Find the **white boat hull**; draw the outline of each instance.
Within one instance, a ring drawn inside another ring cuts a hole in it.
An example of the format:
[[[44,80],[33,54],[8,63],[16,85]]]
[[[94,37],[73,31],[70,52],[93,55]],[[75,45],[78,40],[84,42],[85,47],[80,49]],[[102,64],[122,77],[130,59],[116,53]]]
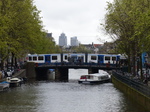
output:
[[[107,74],[102,74],[96,73],[94,74],[82,75],[78,81],[78,83],[87,84],[97,84],[102,83],[111,82],[111,79],[109,75]]]
[[[80,80],[79,79],[78,83],[87,84],[94,84],[107,83],[112,81],[109,79],[105,80],[99,81],[92,81],[84,80],[86,81]]]
[[[21,80],[18,78],[12,78],[8,77],[7,79],[7,83],[8,81],[10,83],[10,87],[16,87],[21,86]]]

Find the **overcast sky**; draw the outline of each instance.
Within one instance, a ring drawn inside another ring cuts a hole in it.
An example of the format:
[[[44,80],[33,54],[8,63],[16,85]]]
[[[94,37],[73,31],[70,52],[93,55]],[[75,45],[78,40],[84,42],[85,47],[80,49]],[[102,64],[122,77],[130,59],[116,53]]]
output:
[[[100,39],[104,41],[110,41],[109,37],[104,34],[104,30],[103,32],[100,28],[100,23],[103,23],[104,21],[104,16],[106,12],[107,1],[110,2],[114,1],[112,0],[34,0],[34,3],[41,12],[40,15],[42,17],[43,25],[45,26],[44,29],[51,33],[55,40],[58,45],[58,40],[61,33],[65,33],[67,37],[67,44],[70,45],[70,38],[76,36],[77,36],[78,39],[80,43],[85,44],[91,44],[93,41],[96,45],[97,44],[103,43],[98,40],[99,37]]]

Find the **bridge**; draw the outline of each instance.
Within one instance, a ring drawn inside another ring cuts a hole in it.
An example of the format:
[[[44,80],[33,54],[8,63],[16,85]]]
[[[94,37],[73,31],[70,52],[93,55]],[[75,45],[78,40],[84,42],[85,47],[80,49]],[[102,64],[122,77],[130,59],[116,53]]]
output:
[[[111,70],[120,69],[120,67],[116,67],[115,65],[104,65],[106,66],[102,65],[101,66],[99,65],[77,65],[73,64],[65,65],[60,65],[54,64],[56,65],[52,64],[54,65],[46,64],[48,65],[44,64],[46,65],[37,66],[33,63],[29,62],[31,63],[27,63],[27,69],[28,67],[27,72],[30,72],[26,74],[34,74],[34,77],[38,80],[46,80],[48,76],[47,76],[48,74],[47,73],[49,69],[54,69],[55,71],[55,81],[68,81],[68,73],[69,69],[88,69],[88,72],[89,74],[94,73],[98,73],[100,69],[101,70],[108,70],[106,71]]]

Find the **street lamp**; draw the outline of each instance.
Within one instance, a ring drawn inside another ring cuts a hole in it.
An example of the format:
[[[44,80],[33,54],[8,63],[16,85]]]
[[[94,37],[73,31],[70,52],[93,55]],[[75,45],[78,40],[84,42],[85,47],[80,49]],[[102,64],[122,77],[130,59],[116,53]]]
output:
[[[141,58],[137,57],[136,60],[137,58],[136,62],[137,60],[137,74],[135,74],[139,76],[141,74],[138,74],[139,70],[139,59]]]

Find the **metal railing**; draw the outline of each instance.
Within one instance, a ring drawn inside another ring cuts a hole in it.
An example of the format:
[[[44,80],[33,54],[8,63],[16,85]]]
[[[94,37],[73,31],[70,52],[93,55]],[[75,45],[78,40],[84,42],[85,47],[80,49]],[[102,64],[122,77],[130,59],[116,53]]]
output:
[[[118,79],[122,82],[135,89],[141,93],[149,97],[150,97],[150,87],[149,87],[145,84],[139,80],[137,80],[133,79],[131,75],[130,74],[126,75],[124,73],[120,72],[113,71],[112,74],[114,77]]]

